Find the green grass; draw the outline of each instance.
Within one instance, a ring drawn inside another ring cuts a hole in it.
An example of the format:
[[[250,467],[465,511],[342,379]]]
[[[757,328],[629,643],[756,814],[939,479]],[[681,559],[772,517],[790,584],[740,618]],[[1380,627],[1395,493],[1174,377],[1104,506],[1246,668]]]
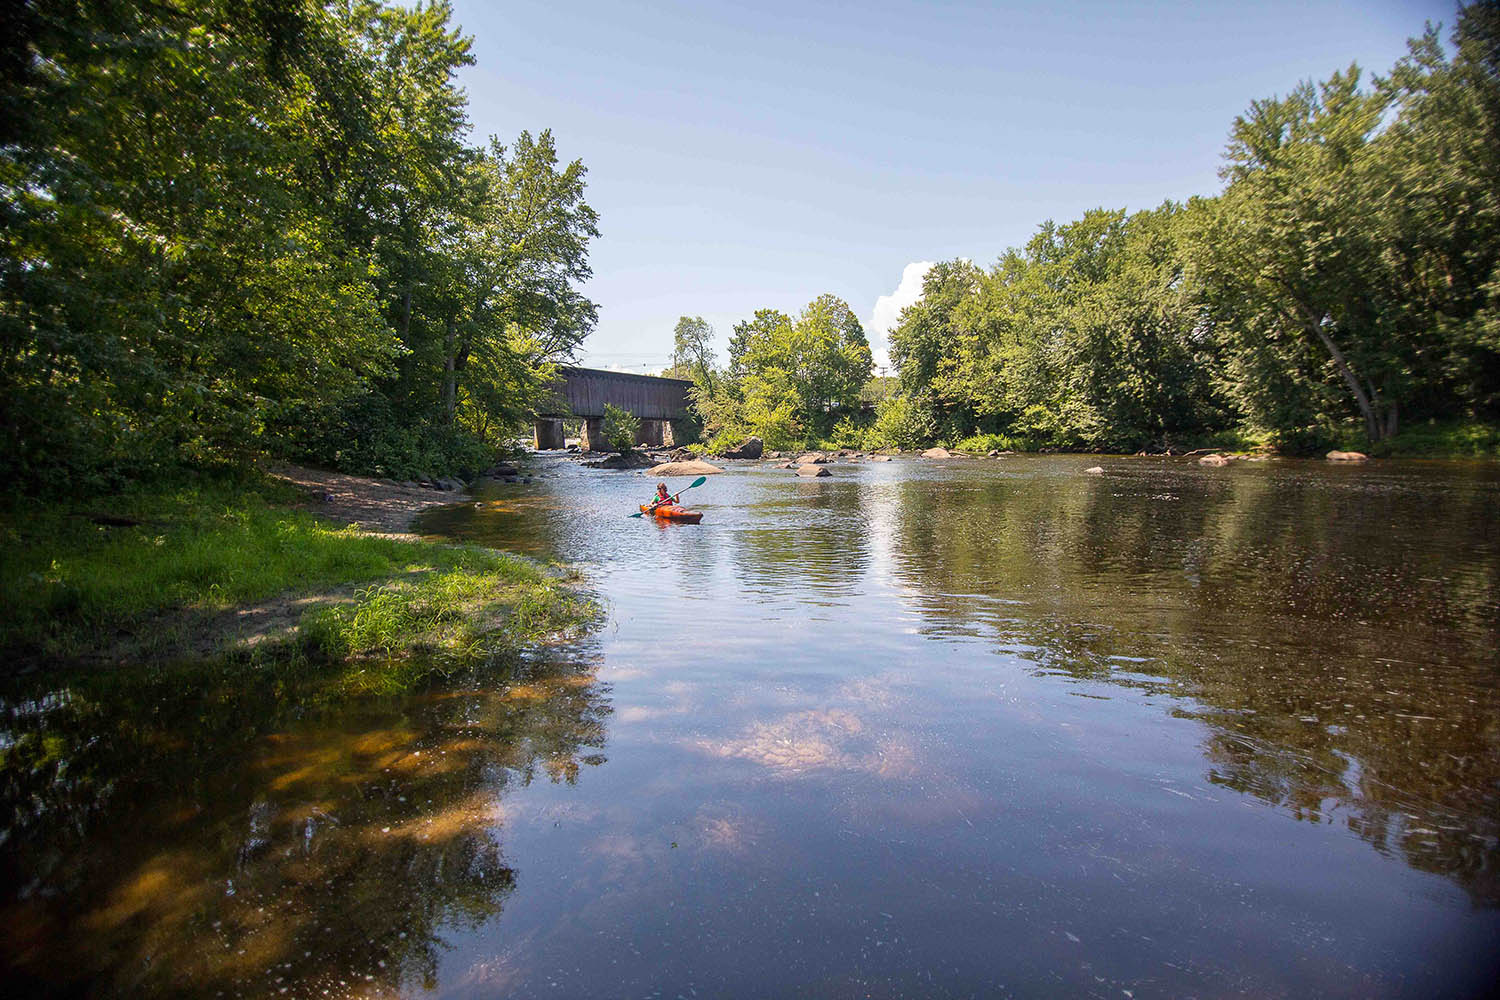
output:
[[[137,488],[122,496],[81,501],[64,510],[24,504],[4,511],[0,524],[5,557],[0,565],[0,597],[7,611],[0,625],[0,650],[12,660],[67,661],[116,656],[182,655],[191,634],[218,613],[286,595],[354,594],[351,602],[303,616],[301,647],[257,655],[299,655],[306,650],[327,661],[380,649],[388,658],[418,652],[466,660],[570,627],[587,617],[589,607],[548,572],[524,560],[485,549],[382,538],[339,527],[283,506],[296,495],[271,483],[202,482]],[[138,519],[140,526],[108,527],[94,522],[97,514]]]
[[[574,632],[593,616],[593,605],[536,567],[520,560],[506,559],[499,567],[484,571],[458,570],[380,584],[360,592],[355,603],[318,608],[304,615],[301,632],[305,644],[326,659],[345,661],[355,658],[371,658],[378,662],[415,653],[423,660],[422,669],[444,671],[514,653],[523,646]],[[350,673],[350,685],[381,691],[392,679],[377,671],[369,677]]]

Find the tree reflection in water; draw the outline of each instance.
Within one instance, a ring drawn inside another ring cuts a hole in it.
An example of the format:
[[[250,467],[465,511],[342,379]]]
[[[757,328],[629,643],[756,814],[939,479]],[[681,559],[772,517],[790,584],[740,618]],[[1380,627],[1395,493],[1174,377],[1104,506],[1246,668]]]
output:
[[[501,677],[484,672],[413,698],[309,709],[276,697],[272,685],[250,681],[237,690],[228,677],[195,696],[163,697],[183,681],[170,673],[79,677],[65,686],[18,691],[6,700],[4,778],[8,836],[0,849],[6,888],[0,905],[6,963],[20,992],[227,995],[384,993],[401,986],[434,986],[442,930],[472,926],[497,914],[516,881],[501,848],[507,788],[537,779],[574,783],[585,765],[603,764],[609,702],[590,658],[521,661]]]
[[[1500,903],[1500,695],[1494,651],[1500,647],[1500,540],[1491,485],[1443,489],[1370,475],[1346,484],[1319,469],[1300,474],[1211,477],[1141,465],[1142,471],[1090,480],[1087,488],[1052,488],[1040,477],[902,481],[886,491],[893,572],[932,638],[979,634],[1045,672],[1136,687],[1151,694],[1179,696],[1173,710],[1203,722],[1209,781],[1265,800],[1309,822],[1340,822],[1382,852],[1397,853],[1413,867],[1451,877],[1482,906]]]

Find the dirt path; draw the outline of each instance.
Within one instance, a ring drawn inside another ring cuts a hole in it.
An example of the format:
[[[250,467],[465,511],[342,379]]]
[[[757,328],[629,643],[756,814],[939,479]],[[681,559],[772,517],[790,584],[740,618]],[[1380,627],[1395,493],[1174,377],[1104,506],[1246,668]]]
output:
[[[458,492],[444,492],[423,488],[412,488],[378,480],[292,465],[275,465],[266,470],[273,476],[302,488],[312,499],[300,506],[306,510],[342,524],[354,524],[364,531],[389,537],[412,539],[419,537],[409,531],[412,521],[418,513],[434,507],[463,502],[465,494]]]

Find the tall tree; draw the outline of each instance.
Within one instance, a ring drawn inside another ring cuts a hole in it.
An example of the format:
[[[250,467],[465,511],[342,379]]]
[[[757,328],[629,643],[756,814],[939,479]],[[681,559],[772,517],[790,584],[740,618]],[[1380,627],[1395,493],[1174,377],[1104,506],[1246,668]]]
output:
[[[665,374],[675,377],[702,380],[710,378],[715,366],[715,354],[712,344],[715,333],[714,328],[701,317],[681,316],[674,329],[674,343],[670,367]]]

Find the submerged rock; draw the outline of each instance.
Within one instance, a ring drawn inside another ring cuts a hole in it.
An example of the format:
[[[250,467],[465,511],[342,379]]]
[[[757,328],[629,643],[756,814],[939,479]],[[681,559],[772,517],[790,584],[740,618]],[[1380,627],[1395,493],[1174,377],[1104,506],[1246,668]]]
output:
[[[1095,475],[1103,475],[1105,470],[1101,467],[1095,466],[1084,470],[1084,474]]]
[[[1217,467],[1222,467],[1230,464],[1231,459],[1224,455],[1218,454],[1212,454],[1198,458],[1198,464],[1206,466]]]

